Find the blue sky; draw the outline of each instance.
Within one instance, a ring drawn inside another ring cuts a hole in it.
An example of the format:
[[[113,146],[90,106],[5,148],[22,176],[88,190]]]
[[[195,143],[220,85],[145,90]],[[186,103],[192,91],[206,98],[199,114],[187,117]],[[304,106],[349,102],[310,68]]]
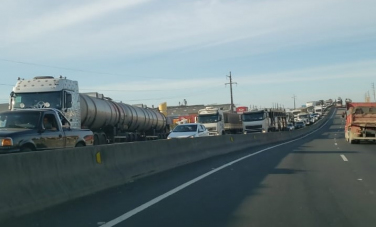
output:
[[[115,100],[131,104],[157,105],[165,100],[169,106],[176,105],[186,99],[189,105],[199,104],[230,103],[230,92],[226,76],[232,71],[233,81],[238,83],[233,88],[235,105],[271,107],[275,103],[292,108],[295,93],[297,106],[308,101],[341,97],[350,98],[354,101],[364,101],[364,94],[369,91],[373,99],[371,84],[376,82],[376,0],[317,0],[313,1],[297,0],[203,0],[199,1],[189,0],[112,0],[50,1],[4,0],[0,6],[0,103],[7,102],[9,94],[18,77],[29,78],[40,75],[57,76],[62,75],[79,82],[81,92],[97,91]]]

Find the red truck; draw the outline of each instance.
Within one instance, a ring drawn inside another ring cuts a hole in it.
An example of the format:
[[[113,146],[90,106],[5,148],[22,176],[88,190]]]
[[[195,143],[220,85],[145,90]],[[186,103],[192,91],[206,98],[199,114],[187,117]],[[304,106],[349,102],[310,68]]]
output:
[[[360,143],[360,141],[376,141],[376,103],[358,103],[352,102],[350,103],[346,103],[347,112],[342,116],[346,118],[345,133],[345,137],[348,142],[353,144],[354,143]]]

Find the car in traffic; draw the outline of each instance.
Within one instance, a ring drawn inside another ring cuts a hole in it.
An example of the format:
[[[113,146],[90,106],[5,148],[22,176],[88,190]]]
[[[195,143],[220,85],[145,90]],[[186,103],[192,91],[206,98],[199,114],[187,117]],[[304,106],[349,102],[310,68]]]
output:
[[[168,136],[167,139],[178,138],[191,138],[200,137],[209,136],[209,132],[205,127],[205,126],[199,123],[187,123],[189,124],[184,124],[178,125],[174,128]]]
[[[295,129],[295,127],[293,123],[288,123],[286,127],[288,131],[291,131]]]
[[[297,129],[304,128],[306,124],[305,123],[304,121],[299,121],[295,122],[295,128]]]
[[[28,109],[13,111],[7,111],[0,113],[0,153],[27,152],[33,151],[48,150],[86,146],[92,146],[94,142],[93,132],[88,129],[76,129],[70,128],[70,122],[59,110],[47,108],[40,109],[36,108],[34,109]]]
[[[317,113],[313,113],[312,116],[315,120],[316,121],[318,121],[320,117],[321,116]]]
[[[313,112],[312,114],[311,112],[310,116],[310,120],[311,124],[315,123],[318,119]]]

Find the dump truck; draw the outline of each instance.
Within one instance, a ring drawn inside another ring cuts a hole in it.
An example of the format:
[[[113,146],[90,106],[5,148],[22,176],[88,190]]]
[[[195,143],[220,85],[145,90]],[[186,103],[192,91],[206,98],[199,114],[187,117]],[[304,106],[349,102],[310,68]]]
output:
[[[376,103],[364,103],[366,102],[358,103],[354,102],[346,103],[346,111],[343,116],[346,120],[345,131],[345,136],[346,140],[350,143],[360,143],[360,141],[376,141]]]
[[[95,145],[112,143],[117,142],[129,142],[141,140],[162,139],[167,138],[169,129],[165,115],[160,112],[162,107],[160,105],[160,111],[142,106],[134,106],[115,101],[97,92],[85,93],[79,93],[79,89],[78,82],[61,76],[56,78],[49,76],[40,76],[30,79],[19,79],[11,92],[10,103],[11,110],[41,108],[53,108],[61,111],[70,122],[71,128],[82,129],[90,129],[94,134],[94,141]]]

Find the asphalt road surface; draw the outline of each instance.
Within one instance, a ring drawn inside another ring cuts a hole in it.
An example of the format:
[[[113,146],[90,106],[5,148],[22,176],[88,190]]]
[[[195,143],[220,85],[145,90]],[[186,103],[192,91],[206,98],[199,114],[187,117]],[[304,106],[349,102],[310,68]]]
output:
[[[63,227],[133,226],[194,227],[247,227],[258,226],[262,227],[295,226],[330,226],[347,227],[376,226],[376,143],[349,144],[345,141],[343,130],[344,124],[340,110],[319,130],[303,138],[281,144],[272,144],[212,158],[141,179],[134,182],[98,193],[39,212],[3,222],[0,226]]]

